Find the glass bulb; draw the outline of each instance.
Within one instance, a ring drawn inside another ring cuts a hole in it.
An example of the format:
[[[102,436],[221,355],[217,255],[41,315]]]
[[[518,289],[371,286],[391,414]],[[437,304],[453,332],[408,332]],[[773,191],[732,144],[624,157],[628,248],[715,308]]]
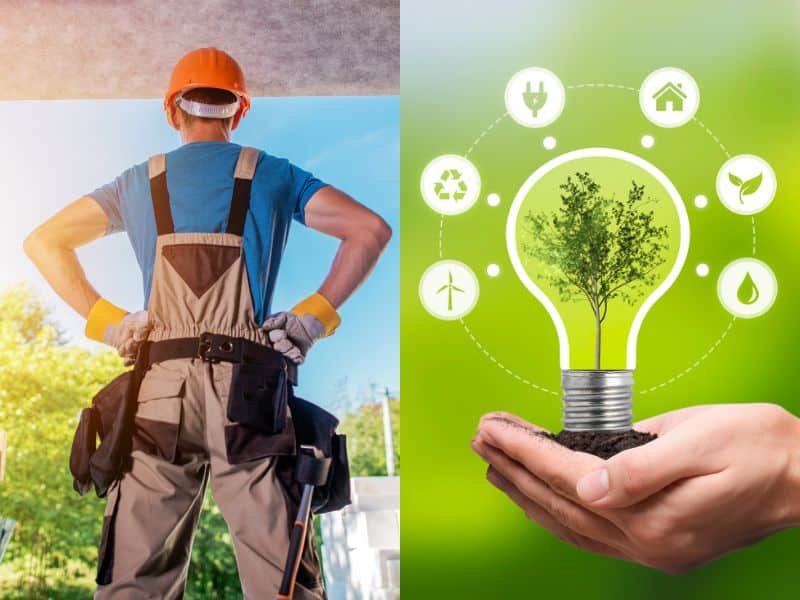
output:
[[[688,214],[678,191],[662,171],[640,157],[614,148],[587,148],[562,154],[538,168],[523,184],[512,203],[507,221],[506,238],[510,260],[519,279],[549,313],[557,332],[564,399],[564,428],[568,430],[595,430],[618,431],[632,428],[633,373],[637,365],[636,350],[639,333],[647,313],[674,283],[685,263],[690,237]]]

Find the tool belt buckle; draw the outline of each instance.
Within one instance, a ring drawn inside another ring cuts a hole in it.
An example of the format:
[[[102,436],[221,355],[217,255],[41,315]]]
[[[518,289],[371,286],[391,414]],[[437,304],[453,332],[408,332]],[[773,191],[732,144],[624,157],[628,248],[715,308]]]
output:
[[[241,362],[242,356],[242,346],[236,338],[224,335],[208,333],[202,333],[199,337],[197,357],[206,362],[210,362],[214,363],[222,361],[229,362]]]

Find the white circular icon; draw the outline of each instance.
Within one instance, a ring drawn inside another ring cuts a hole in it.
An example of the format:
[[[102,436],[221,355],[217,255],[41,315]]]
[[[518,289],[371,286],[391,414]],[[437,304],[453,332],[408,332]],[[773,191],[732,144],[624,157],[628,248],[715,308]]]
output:
[[[657,70],[649,74],[641,85],[639,92],[639,100],[641,109],[648,120],[661,127],[670,128],[678,127],[690,121],[698,111],[700,100],[700,93],[697,84],[691,75],[679,68],[665,67]]]
[[[727,160],[718,173],[716,179],[716,191],[722,203],[735,214],[750,215],[763,211],[772,201],[777,189],[777,181],[774,171],[768,163],[759,157],[752,155],[739,155]]]
[[[752,318],[765,314],[772,306],[776,298],[778,287],[777,280],[772,270],[762,261],[752,258],[743,258],[734,261],[723,269],[718,280],[717,289],[719,298],[724,307],[734,316],[744,318]]]
[[[545,68],[531,67],[522,70],[513,75],[507,85],[505,92],[505,102],[506,108],[512,118],[518,123],[524,126],[534,128],[543,127],[552,123],[559,117],[564,107],[566,95],[563,84],[555,74]]]
[[[463,157],[455,155],[442,155],[431,161],[423,171],[420,182],[420,189],[424,200],[432,209],[441,214],[448,215],[456,215],[467,211],[473,206],[479,195],[481,185],[480,176],[476,168],[470,161]]]
[[[468,314],[476,305],[479,294],[479,285],[477,277],[469,267],[459,261],[451,260],[442,260],[432,265],[424,272],[419,285],[419,294],[421,302],[427,311],[435,317],[444,320],[453,320],[461,318]]]

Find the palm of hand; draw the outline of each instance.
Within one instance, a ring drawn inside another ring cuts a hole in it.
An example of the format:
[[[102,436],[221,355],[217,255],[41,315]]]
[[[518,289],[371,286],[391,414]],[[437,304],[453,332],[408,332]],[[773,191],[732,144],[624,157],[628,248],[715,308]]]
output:
[[[512,416],[489,416],[483,420],[472,447],[490,463],[488,479],[508,494],[528,515],[561,538],[584,549],[634,561],[678,574],[798,522],[790,493],[797,493],[798,469],[798,430],[800,421],[774,404],[696,406],[669,413],[638,423],[636,429],[659,434],[658,441],[622,453],[606,461],[590,455],[574,452],[531,434],[536,428]],[[609,490],[602,495],[603,473]]]

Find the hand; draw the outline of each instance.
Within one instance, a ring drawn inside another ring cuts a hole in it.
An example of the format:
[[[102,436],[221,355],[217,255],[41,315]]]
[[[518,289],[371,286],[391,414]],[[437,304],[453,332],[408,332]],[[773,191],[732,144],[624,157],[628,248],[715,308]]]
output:
[[[298,365],[303,363],[311,346],[318,340],[327,335],[325,327],[319,320],[309,313],[299,316],[292,312],[280,312],[267,318],[261,328],[268,332],[268,337],[274,349],[280,352],[291,361]]]
[[[124,365],[129,366],[135,362],[136,355],[141,344],[146,340],[151,328],[146,310],[132,313],[128,313],[118,324],[106,326],[103,335],[103,342],[116,348],[119,354],[124,360]]]
[[[658,434],[658,439],[605,460],[582,452],[574,452],[539,434],[543,430],[504,412],[484,416],[472,448],[490,464],[486,477],[524,510],[527,517],[545,527],[561,539],[586,550],[644,564],[674,574],[683,573],[724,554],[753,543],[780,530],[800,524],[800,420],[778,406],[769,404],[741,404],[690,407],[637,423],[635,429]]]

